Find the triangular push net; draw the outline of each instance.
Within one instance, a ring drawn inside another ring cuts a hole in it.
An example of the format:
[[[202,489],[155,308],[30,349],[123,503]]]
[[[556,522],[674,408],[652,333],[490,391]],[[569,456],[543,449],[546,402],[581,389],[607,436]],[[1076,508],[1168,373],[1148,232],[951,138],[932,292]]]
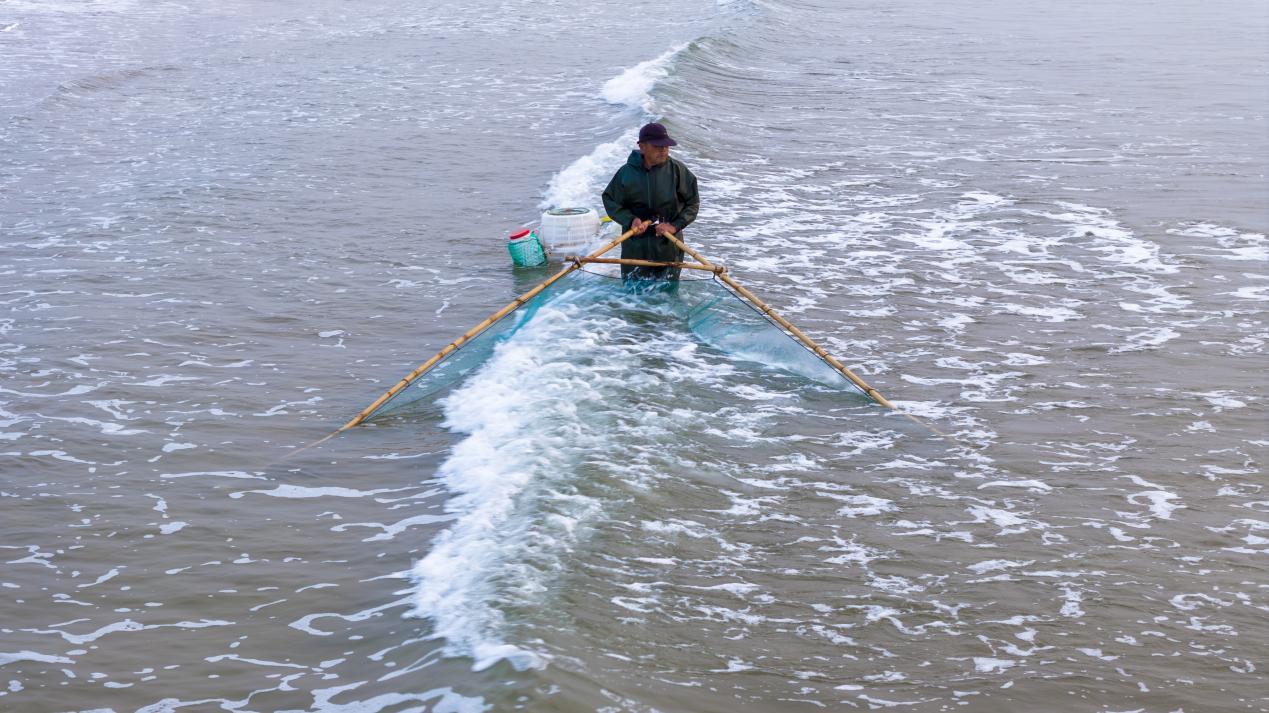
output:
[[[672,310],[694,334],[721,351],[864,396],[945,438],[951,437],[897,407],[811,339],[728,275],[725,268],[714,264],[670,232],[663,236],[696,262],[655,262],[602,256],[636,234],[634,227],[586,257],[566,256],[565,261],[572,263],[455,340],[396,384],[335,432],[299,450],[313,447],[370,419],[400,410],[460,380],[477,369],[524,326],[530,323],[543,307],[555,300],[603,297],[604,291],[621,290],[623,295],[673,297]],[[684,277],[694,270],[713,275],[705,280],[622,280],[581,269],[611,269],[614,264],[623,268],[682,271]]]
[[[531,322],[542,307],[555,301],[570,302],[583,308],[590,304],[612,309],[626,298],[642,299],[671,316],[670,326],[677,322],[707,345],[732,358],[751,363],[754,368],[774,369],[799,376],[830,388],[836,388],[867,397],[865,393],[830,364],[796,340],[763,313],[749,304],[708,273],[697,279],[685,274],[677,281],[624,280],[596,265],[567,275],[496,321],[453,351],[363,417],[368,420],[400,412],[465,379],[491,358],[500,345],[514,339],[517,332]]]

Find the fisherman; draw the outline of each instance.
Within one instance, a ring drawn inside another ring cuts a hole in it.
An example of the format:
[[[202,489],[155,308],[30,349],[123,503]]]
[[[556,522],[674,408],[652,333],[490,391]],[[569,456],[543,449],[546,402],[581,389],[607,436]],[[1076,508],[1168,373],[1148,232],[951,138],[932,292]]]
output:
[[[670,147],[677,145],[661,123],[648,123],[639,130],[637,149],[632,151],[626,164],[617,170],[601,196],[609,216],[625,230],[635,229],[638,233],[622,243],[621,258],[666,262],[683,262],[683,252],[664,236],[669,234],[681,236],[681,231],[695,220],[699,209],[699,196],[696,177],[683,163],[670,157]],[[677,280],[682,269],[622,265],[621,270],[624,279]]]

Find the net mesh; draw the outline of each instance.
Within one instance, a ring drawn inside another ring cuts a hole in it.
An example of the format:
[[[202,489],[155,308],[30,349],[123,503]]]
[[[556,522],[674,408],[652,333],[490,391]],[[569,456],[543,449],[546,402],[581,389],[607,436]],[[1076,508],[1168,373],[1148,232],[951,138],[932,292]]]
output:
[[[734,358],[797,375],[831,388],[838,388],[867,398],[852,382],[755,308],[708,274],[684,270],[683,279],[676,281],[624,281],[612,271],[592,266],[596,269],[578,270],[559,280],[522,306],[491,325],[445,358],[367,416],[367,420],[399,412],[458,383],[485,363],[500,345],[513,337],[518,330],[533,320],[540,308],[554,300],[567,299],[583,304],[605,302],[614,295],[640,295],[663,302],[683,324],[704,343]]]

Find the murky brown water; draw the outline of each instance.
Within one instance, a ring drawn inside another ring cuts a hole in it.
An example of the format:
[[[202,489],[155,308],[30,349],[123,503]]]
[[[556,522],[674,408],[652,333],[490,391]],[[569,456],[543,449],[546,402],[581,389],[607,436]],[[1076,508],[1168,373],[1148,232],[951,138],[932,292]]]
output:
[[[794,710],[1157,711],[1265,710],[1266,544],[1265,304],[1269,303],[1265,8],[1238,2],[1007,4],[745,2],[626,6],[478,4],[445,10],[380,3],[191,8],[158,2],[5,2],[0,11],[0,711]],[[859,399],[711,348],[652,304],[573,299],[546,306],[477,374],[439,401],[355,430],[286,461],[284,455],[337,427],[419,362],[547,273],[512,270],[500,240],[549,202],[595,194],[648,116],[663,117],[703,184],[704,210],[687,237],[903,407],[956,435],[951,445]],[[677,21],[635,40],[628,17],[668,13]]]

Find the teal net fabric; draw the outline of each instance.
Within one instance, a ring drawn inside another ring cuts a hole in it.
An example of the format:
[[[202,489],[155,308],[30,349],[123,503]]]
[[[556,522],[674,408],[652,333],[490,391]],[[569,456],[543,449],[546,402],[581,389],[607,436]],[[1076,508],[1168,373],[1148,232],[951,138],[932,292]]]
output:
[[[701,281],[681,281],[678,293],[682,315],[689,329],[705,343],[734,357],[798,375],[830,387],[840,387],[863,394],[853,383],[749,303],[728,289],[717,278]]]
[[[521,307],[485,329],[367,416],[367,421],[397,412],[460,382],[484,364],[498,347],[532,321],[540,309],[556,300],[568,300],[582,306],[613,311],[614,316],[621,316],[622,305],[630,305],[629,299],[641,300],[645,306],[669,313],[703,343],[734,358],[800,376],[827,387],[838,389],[868,398],[854,384],[751,305],[707,273],[684,270],[683,279],[676,281],[625,281],[615,276],[580,270],[561,279]]]
[[[562,293],[573,291],[580,286],[575,282],[569,281],[579,273],[573,273],[550,286],[518,309],[506,315],[447,356],[401,391],[367,415],[366,421],[400,411],[461,381],[485,363],[499,345],[535,316],[539,308]]]

